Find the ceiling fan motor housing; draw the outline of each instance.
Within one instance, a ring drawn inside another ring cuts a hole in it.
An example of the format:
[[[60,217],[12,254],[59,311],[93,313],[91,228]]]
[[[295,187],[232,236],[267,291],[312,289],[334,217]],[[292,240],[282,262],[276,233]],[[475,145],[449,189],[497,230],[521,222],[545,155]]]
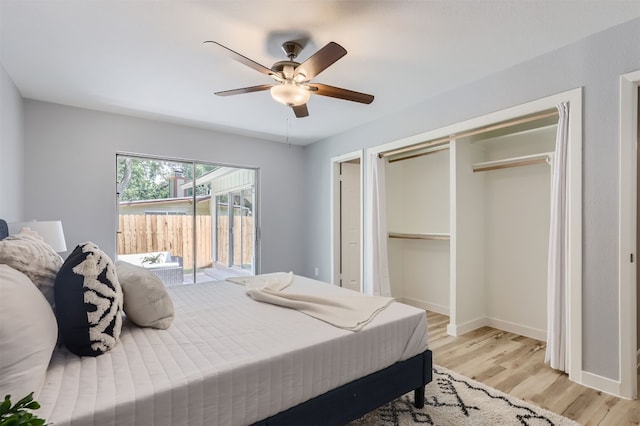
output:
[[[281,61],[274,63],[272,67],[270,68],[275,72],[280,73],[284,71],[286,66],[291,66],[293,70],[294,69],[300,65],[300,63],[293,61]]]

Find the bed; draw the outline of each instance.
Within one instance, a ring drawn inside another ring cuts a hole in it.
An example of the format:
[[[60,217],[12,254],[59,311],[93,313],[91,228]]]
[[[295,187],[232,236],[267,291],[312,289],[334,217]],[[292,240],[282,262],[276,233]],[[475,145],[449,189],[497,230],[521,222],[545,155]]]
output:
[[[416,406],[424,405],[424,386],[431,381],[432,354],[427,348],[427,325],[425,311],[393,302],[360,331],[354,332],[338,328],[294,310],[255,301],[247,297],[242,286],[228,281],[216,281],[168,288],[175,310],[175,318],[168,330],[160,330],[138,327],[125,320],[119,343],[110,351],[97,357],[78,357],[62,347],[56,348],[47,371],[44,384],[37,396],[41,406],[38,415],[57,425],[228,425],[255,424],[260,425],[345,424],[410,391],[414,391]],[[296,285],[313,287],[330,295],[345,290],[296,275]]]

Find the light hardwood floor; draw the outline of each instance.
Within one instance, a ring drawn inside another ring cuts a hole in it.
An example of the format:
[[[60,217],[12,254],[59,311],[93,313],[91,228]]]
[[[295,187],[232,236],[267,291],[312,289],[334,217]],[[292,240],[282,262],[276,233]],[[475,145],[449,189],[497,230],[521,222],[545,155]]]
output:
[[[482,328],[457,337],[447,335],[446,328],[449,317],[428,311],[429,343],[434,363],[471,378],[511,395],[565,416],[585,425],[640,425],[640,400],[631,401],[618,398],[571,382],[566,375],[550,368],[544,362],[545,343],[540,341],[488,327]]]

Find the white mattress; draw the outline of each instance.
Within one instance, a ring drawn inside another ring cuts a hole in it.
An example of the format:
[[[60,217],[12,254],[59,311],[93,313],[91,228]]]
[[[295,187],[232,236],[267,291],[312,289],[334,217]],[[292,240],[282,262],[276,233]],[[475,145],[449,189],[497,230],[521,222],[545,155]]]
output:
[[[176,311],[175,321],[168,330],[139,328],[125,322],[120,341],[113,350],[98,357],[78,357],[61,348],[55,352],[44,385],[38,396],[42,408],[36,413],[56,425],[233,425],[250,424],[275,414],[339,386],[427,350],[427,325],[424,311],[398,303],[392,303],[361,331],[353,332],[337,328],[293,310],[254,301],[245,295],[243,286],[224,281],[174,287],[169,289]],[[296,283],[323,287],[328,293],[346,290],[297,276]]]

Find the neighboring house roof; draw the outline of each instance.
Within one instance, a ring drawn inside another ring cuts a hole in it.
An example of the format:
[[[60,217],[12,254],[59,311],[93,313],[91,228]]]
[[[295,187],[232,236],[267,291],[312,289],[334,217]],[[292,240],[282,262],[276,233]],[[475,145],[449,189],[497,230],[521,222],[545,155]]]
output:
[[[193,198],[191,195],[186,197],[166,198],[161,199],[147,200],[121,201],[119,204],[121,206],[130,206],[151,205],[166,204],[177,203],[192,202]],[[202,202],[209,201],[211,197],[210,195],[205,195],[201,196],[196,196],[196,203],[200,203]]]
[[[197,178],[195,184],[197,186],[209,184],[214,180],[238,170],[239,169],[233,168],[225,167],[221,167],[202,176]],[[194,186],[191,180],[184,182],[179,189],[184,190],[190,189]]]

